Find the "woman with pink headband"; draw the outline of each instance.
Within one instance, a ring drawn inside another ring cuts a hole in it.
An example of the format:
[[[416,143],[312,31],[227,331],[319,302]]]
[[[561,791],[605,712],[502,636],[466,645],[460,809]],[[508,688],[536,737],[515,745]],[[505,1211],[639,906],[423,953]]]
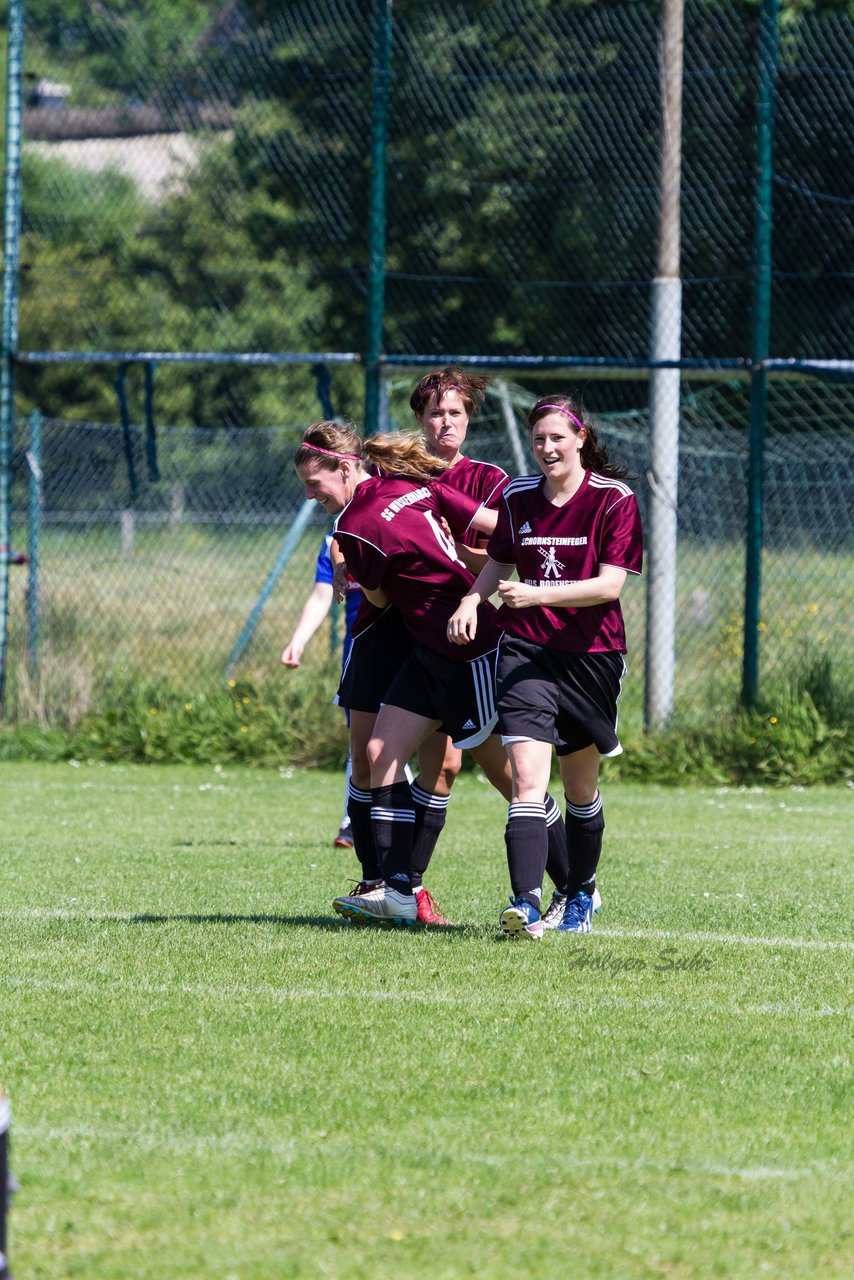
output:
[[[529,414],[533,452],[542,475],[513,479],[504,491],[497,526],[488,543],[489,561],[448,623],[448,638],[460,645],[470,644],[477,635],[479,605],[497,591],[501,597],[497,700],[502,741],[510,759],[513,783],[505,836],[512,894],[500,924],[507,936],[541,940],[545,926],[564,934],[589,932],[595,907],[596,873],[601,853],[604,818],[598,783],[600,759],[622,753],[617,733],[617,705],[624,671],[625,635],[619,597],[627,576],[642,570],[642,530],[636,498],[624,481],[627,469],[613,464],[581,410],[568,396],[556,395],[539,399]],[[557,750],[566,799],[566,829],[571,873],[565,895],[555,895],[545,916],[542,911],[542,882],[546,859],[546,829],[541,798],[550,776],[553,745]]]
[[[446,734],[473,754],[494,786],[510,799],[509,763],[495,732],[494,688],[495,610],[487,601],[481,606],[479,638],[464,655],[447,639],[447,621],[474,578],[459,558],[444,520],[458,539],[471,527],[493,529],[498,513],[486,510],[479,499],[436,480],[444,465],[427,452],[419,436],[374,436],[360,443],[354,431],[327,421],[309,427],[293,461],[307,494],[332,515],[341,513],[335,531],[348,565],[375,614],[364,627],[354,624],[354,641],[338,700],[351,710],[352,779],[350,812],[355,845],[364,872],[355,892],[335,900],[333,909],[352,920],[415,923],[424,889],[416,875],[419,833],[424,828],[423,797],[433,795]],[[405,765],[417,749],[421,772],[413,787],[405,777]],[[562,844],[562,861],[566,863],[563,821],[549,825],[547,840]],[[438,739],[430,778],[423,753]],[[549,815],[560,810],[546,793],[540,799]],[[357,454],[358,448],[379,474],[371,474]],[[403,642],[394,628],[404,622]]]
[[[482,406],[490,379],[467,372],[459,366],[452,365],[425,373],[412,391],[409,403],[423,436],[428,453],[445,465],[433,483],[448,486],[481,501],[485,510],[497,512],[501,504],[501,496],[510,479],[500,466],[472,458],[462,452],[467,440],[471,418]],[[412,871],[414,887],[420,885],[445,822],[451,787],[461,767],[461,753],[449,745],[439,779],[440,789],[436,794],[427,794],[417,784],[412,788],[414,800],[424,811],[423,825],[415,853]],[[561,811],[550,799],[547,817],[549,832],[547,873],[561,892],[565,887],[569,871],[566,855],[566,842]],[[475,577],[486,564],[488,536],[472,526],[456,542],[456,553]],[[429,900],[419,896],[419,913],[429,910]]]
[[[351,626],[352,643],[344,663],[341,682],[335,700],[347,713],[350,747],[347,808],[352,845],[362,870],[351,897],[371,893],[382,880],[372,829],[371,771],[366,750],[387,688],[413,649],[414,640],[397,608],[376,608],[364,596]],[[308,428],[293,461],[309,495],[331,516],[337,516],[352,498],[359,484],[371,478],[371,459],[362,460],[362,441],[350,426],[326,420]],[[458,756],[446,734],[435,733],[418,750],[419,773],[412,786],[416,813],[415,856],[425,870],[438,838],[434,814],[438,808],[425,802],[440,794],[446,796],[459,768]],[[421,923],[447,925],[431,893],[423,886],[423,872],[415,893],[417,917]],[[433,465],[422,447],[419,462],[425,469]]]

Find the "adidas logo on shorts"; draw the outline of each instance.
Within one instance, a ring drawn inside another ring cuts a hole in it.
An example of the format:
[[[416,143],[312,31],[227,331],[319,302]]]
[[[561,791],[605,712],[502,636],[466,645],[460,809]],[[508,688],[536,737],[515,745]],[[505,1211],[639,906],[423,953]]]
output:
[[[473,721],[470,718],[462,727],[463,730],[472,730],[477,727]]]
[[[529,521],[525,521],[521,527],[519,531],[520,534],[530,534],[532,531]]]

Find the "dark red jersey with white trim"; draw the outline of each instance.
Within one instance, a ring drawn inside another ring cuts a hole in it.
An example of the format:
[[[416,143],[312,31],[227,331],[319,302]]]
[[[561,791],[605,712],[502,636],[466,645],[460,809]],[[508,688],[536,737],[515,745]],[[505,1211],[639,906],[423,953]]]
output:
[[[470,661],[495,648],[499,637],[495,626],[496,610],[488,601],[479,608],[477,640],[466,646],[457,646],[447,639],[447,623],[475,578],[456,554],[454,544],[442,526],[443,515],[457,538],[481,503],[446,487],[393,477],[369,479],[358,485],[350,503],[339,516],[335,532],[349,571],[362,587],[372,590],[381,589],[400,612],[415,638],[433,652],[455,662]]]
[[[438,475],[434,483],[441,486],[449,486],[478,499],[479,504],[490,510],[497,510],[501,495],[509,480],[508,474],[496,465],[462,456],[458,462]],[[462,544],[469,547],[486,546],[486,539],[478,530],[469,527],[459,539]]]
[[[642,569],[642,529],[636,498],[625,482],[586,471],[580,489],[561,507],[551,503],[544,492],[545,477],[530,476],[512,480],[503,492],[497,526],[488,544],[489,557],[499,563],[515,564],[519,581],[532,585],[565,585],[594,577],[602,566],[611,565],[639,575]],[[625,652],[625,632],[619,600],[598,605],[576,608],[535,606],[521,609],[500,608],[497,622],[502,631],[533,643],[568,652]]]

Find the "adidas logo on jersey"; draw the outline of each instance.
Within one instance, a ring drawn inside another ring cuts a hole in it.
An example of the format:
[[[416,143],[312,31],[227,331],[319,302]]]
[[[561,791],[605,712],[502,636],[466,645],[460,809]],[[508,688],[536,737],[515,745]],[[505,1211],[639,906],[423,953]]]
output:
[[[477,727],[470,718],[462,727],[463,730],[472,730]]]
[[[527,520],[519,530],[520,534],[529,534],[532,532],[530,524]]]

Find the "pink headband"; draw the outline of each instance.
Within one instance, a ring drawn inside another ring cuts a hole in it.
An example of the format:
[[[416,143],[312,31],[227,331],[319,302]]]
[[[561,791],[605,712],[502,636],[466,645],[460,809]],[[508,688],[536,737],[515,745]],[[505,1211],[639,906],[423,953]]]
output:
[[[533,412],[538,414],[545,410],[550,410],[559,412],[570,418],[577,426],[579,430],[586,429],[585,424],[578,419],[575,414],[565,407],[554,404],[543,404],[537,406]]]
[[[329,450],[312,443],[304,440],[302,445],[323,455],[341,459],[348,459],[361,460],[361,454],[345,453],[341,453]]]
[[[463,394],[463,389],[459,384],[453,383],[448,383],[445,387],[445,391],[450,390],[455,390]],[[441,382],[440,376],[436,374],[431,374],[424,380],[428,387],[432,379],[439,383]],[[432,386],[431,389],[434,395],[438,392],[440,386]],[[424,389],[426,390],[426,385]]]

